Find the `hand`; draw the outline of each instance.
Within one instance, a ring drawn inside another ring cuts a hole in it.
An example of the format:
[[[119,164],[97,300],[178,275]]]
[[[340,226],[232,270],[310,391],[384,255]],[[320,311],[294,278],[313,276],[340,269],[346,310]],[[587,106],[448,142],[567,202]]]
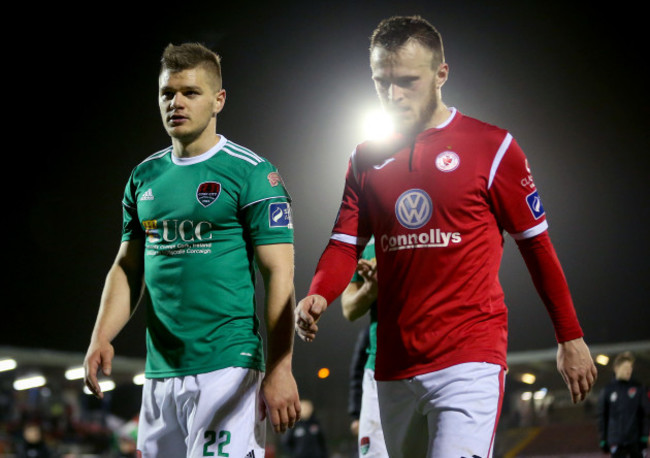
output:
[[[355,436],[358,436],[359,430],[359,421],[360,420],[356,419],[354,420],[353,420],[350,426],[351,433]]]
[[[97,375],[100,368],[102,372],[105,376],[109,376],[112,369],[112,360],[114,356],[114,348],[109,342],[104,343],[91,343],[84,360],[85,380],[85,384],[94,395],[99,399],[103,399],[103,394],[99,385]]]
[[[596,381],[597,375],[597,371],[588,348],[583,338],[572,340],[558,344],[557,363],[558,370],[562,376],[571,394],[572,398],[574,404],[584,400]]]
[[[327,302],[325,298],[319,295],[310,295],[300,301],[297,306],[295,312],[295,329],[298,335],[303,341],[308,342],[313,341],[318,330],[317,323],[321,316],[327,308]]]
[[[377,296],[377,290],[378,286],[377,281],[377,267],[375,259],[371,260],[360,259],[358,262],[356,271],[358,275],[362,277],[364,281],[363,288],[366,288],[367,292],[366,293],[375,300]]]
[[[300,401],[296,383],[290,369],[283,369],[278,367],[266,374],[262,382],[260,408],[261,406],[261,419],[264,420],[268,416],[276,433],[284,433],[288,428],[292,428],[296,422],[300,419]]]

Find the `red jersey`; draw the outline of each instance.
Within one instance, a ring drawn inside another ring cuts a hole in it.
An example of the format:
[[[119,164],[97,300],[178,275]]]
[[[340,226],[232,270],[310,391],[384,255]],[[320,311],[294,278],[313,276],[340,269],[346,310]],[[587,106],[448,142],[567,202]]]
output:
[[[378,313],[376,378],[380,380],[401,379],[466,362],[487,362],[506,366],[507,336],[507,311],[498,275],[503,249],[503,230],[517,239],[526,239],[543,233],[547,228],[545,214],[524,153],[507,131],[466,116],[452,108],[452,114],[444,125],[424,131],[411,142],[396,138],[384,143],[367,142],[358,146],[350,159],[341,207],[333,230],[332,239],[355,245],[364,245],[371,235],[375,236],[378,268]]]

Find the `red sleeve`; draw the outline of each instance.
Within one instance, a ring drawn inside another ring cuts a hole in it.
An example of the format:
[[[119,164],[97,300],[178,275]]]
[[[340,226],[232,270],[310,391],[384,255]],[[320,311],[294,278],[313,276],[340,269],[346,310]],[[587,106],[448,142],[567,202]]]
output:
[[[565,276],[547,231],[539,235],[528,239],[517,240],[517,244],[529,271],[535,286],[551,318],[556,334],[556,339],[560,343],[583,337],[583,333],[578,320]]]
[[[331,238],[321,257],[317,266],[308,294],[318,294],[323,296],[330,305],[336,298],[340,296],[349,283],[355,271],[358,257],[364,248],[335,240]]]

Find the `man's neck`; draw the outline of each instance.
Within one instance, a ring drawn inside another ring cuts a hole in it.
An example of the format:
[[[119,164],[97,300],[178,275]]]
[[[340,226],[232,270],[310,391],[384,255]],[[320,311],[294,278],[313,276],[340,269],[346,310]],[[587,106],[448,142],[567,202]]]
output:
[[[185,143],[180,139],[176,138],[172,138],[173,154],[180,158],[186,158],[198,156],[206,152],[216,145],[220,140],[220,135],[214,133],[213,135],[202,137],[190,142]]]

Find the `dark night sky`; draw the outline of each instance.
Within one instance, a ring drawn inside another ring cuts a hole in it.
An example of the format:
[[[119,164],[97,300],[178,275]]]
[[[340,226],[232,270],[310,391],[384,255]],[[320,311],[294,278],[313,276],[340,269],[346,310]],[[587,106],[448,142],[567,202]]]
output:
[[[526,152],[548,215],[551,236],[564,267],[588,342],[601,343],[640,340],[650,337],[648,236],[650,214],[646,188],[649,180],[647,40],[640,8],[619,2],[604,10],[591,3],[588,9],[551,2],[472,2],[398,1],[243,3],[225,9],[217,2],[195,3],[180,13],[161,7],[148,10],[113,4],[108,11],[39,10],[41,21],[15,16],[21,32],[6,43],[4,96],[15,123],[5,134],[12,137],[5,183],[13,178],[22,185],[11,184],[9,227],[10,272],[0,328],[0,344],[84,352],[93,326],[104,277],[120,242],[122,189],[131,170],[142,158],[170,144],[159,119],[156,97],[158,64],[161,51],[168,42],[201,41],[222,54],[227,103],[218,120],[218,132],[266,157],[278,167],[294,199],[296,238],[296,287],[298,300],[305,294],[318,257],[326,243],[340,199],[348,156],[361,137],[361,115],[378,105],[370,79],[367,54],[368,37],[379,20],[392,14],[422,14],[442,32],[451,77],[443,90],[443,101],[465,113],[510,130]],[[510,311],[510,350],[515,351],[553,347],[553,330],[512,240],[507,239],[501,277]],[[322,320],[321,333],[312,345],[296,342],[296,372],[300,376],[326,364],[345,374],[355,335],[364,323],[346,324],[336,302]],[[118,355],[144,356],[143,313],[138,313],[115,342]]]

